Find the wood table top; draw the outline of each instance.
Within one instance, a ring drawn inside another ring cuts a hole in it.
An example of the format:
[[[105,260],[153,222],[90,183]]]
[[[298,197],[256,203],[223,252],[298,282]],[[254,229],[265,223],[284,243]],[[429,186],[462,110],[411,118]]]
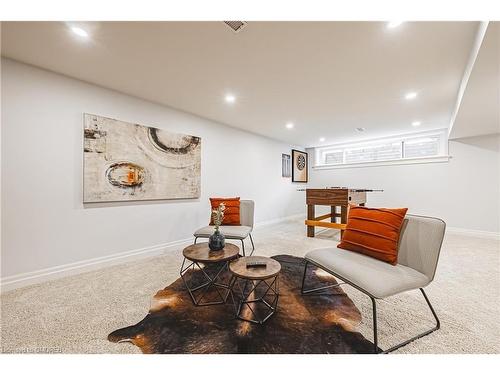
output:
[[[281,264],[277,261],[273,259],[267,257],[259,256],[249,256],[247,257],[242,257],[230,263],[229,266],[230,271],[236,276],[244,279],[257,280],[261,280],[273,277],[279,273],[281,269]],[[255,261],[266,261],[266,267],[262,267],[248,268],[246,266],[248,262],[252,262]]]
[[[207,243],[201,243],[197,244],[193,244],[183,249],[183,256],[189,260],[197,262],[206,263],[214,263],[226,261],[236,258],[238,255],[240,250],[239,247],[233,244],[227,243],[223,249],[214,251],[210,250]]]

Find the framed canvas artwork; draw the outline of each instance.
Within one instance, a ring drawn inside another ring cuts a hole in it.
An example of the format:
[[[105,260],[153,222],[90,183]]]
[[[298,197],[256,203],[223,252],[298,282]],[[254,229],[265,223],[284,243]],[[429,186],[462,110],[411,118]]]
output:
[[[308,182],[308,153],[292,149],[292,182],[304,182],[304,183]]]
[[[201,139],[195,136],[173,133],[164,130],[91,114],[84,114],[84,154],[83,199],[84,203],[99,202],[199,198],[200,194],[201,156]]]
[[[287,178],[291,176],[291,158],[289,154],[282,154],[282,177],[287,177]]]

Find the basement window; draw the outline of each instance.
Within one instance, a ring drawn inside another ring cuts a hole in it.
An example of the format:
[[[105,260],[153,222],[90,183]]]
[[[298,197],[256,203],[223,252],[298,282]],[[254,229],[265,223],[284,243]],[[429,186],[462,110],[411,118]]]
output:
[[[408,164],[432,162],[442,162],[448,160],[447,134],[446,129],[436,130],[436,131],[413,133],[395,137],[377,139],[360,142],[339,144],[315,148],[315,168],[341,168],[361,166],[372,166],[396,164]]]

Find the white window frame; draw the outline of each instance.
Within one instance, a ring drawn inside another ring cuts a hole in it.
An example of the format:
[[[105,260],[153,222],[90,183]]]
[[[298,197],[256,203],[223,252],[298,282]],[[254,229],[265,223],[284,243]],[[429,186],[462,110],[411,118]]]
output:
[[[386,137],[367,140],[360,142],[354,142],[335,144],[327,146],[314,147],[314,169],[333,169],[350,168],[372,166],[397,165],[404,164],[419,164],[424,163],[447,162],[451,158],[448,154],[448,134],[447,129],[438,129],[436,130],[409,133],[396,136]],[[345,153],[346,149],[395,142],[401,142],[402,148],[401,157],[396,159],[373,161],[369,161],[345,163],[346,158]],[[433,156],[428,156],[409,158],[404,158],[404,142],[427,136],[439,136],[439,150],[437,155]],[[343,162],[340,164],[327,164],[321,162],[325,159],[325,153],[333,151],[343,151]]]

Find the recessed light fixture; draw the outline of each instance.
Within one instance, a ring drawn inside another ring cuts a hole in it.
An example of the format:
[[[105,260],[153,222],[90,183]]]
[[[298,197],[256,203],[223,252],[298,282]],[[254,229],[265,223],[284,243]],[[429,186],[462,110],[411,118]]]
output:
[[[323,137],[319,138],[320,143],[321,142],[324,142],[326,140],[324,139],[326,138]]]
[[[405,94],[405,99],[408,100],[412,100],[416,98],[418,94],[417,92],[407,92],[409,93]]]
[[[79,27],[74,26],[70,28],[72,32],[80,37],[86,38],[90,36],[89,35],[88,32],[83,29]]]
[[[294,124],[290,122],[285,125],[287,129],[292,129],[294,126]]]
[[[225,97],[225,101],[228,103],[234,103],[236,101],[236,97],[232,94],[227,94]]]
[[[362,127],[357,127],[355,130],[358,132],[364,132],[366,129]]]
[[[414,127],[417,127],[421,125],[421,121],[413,121],[411,125]]]
[[[391,29],[396,28],[399,26],[404,22],[402,21],[391,21],[387,23],[387,28]]]

